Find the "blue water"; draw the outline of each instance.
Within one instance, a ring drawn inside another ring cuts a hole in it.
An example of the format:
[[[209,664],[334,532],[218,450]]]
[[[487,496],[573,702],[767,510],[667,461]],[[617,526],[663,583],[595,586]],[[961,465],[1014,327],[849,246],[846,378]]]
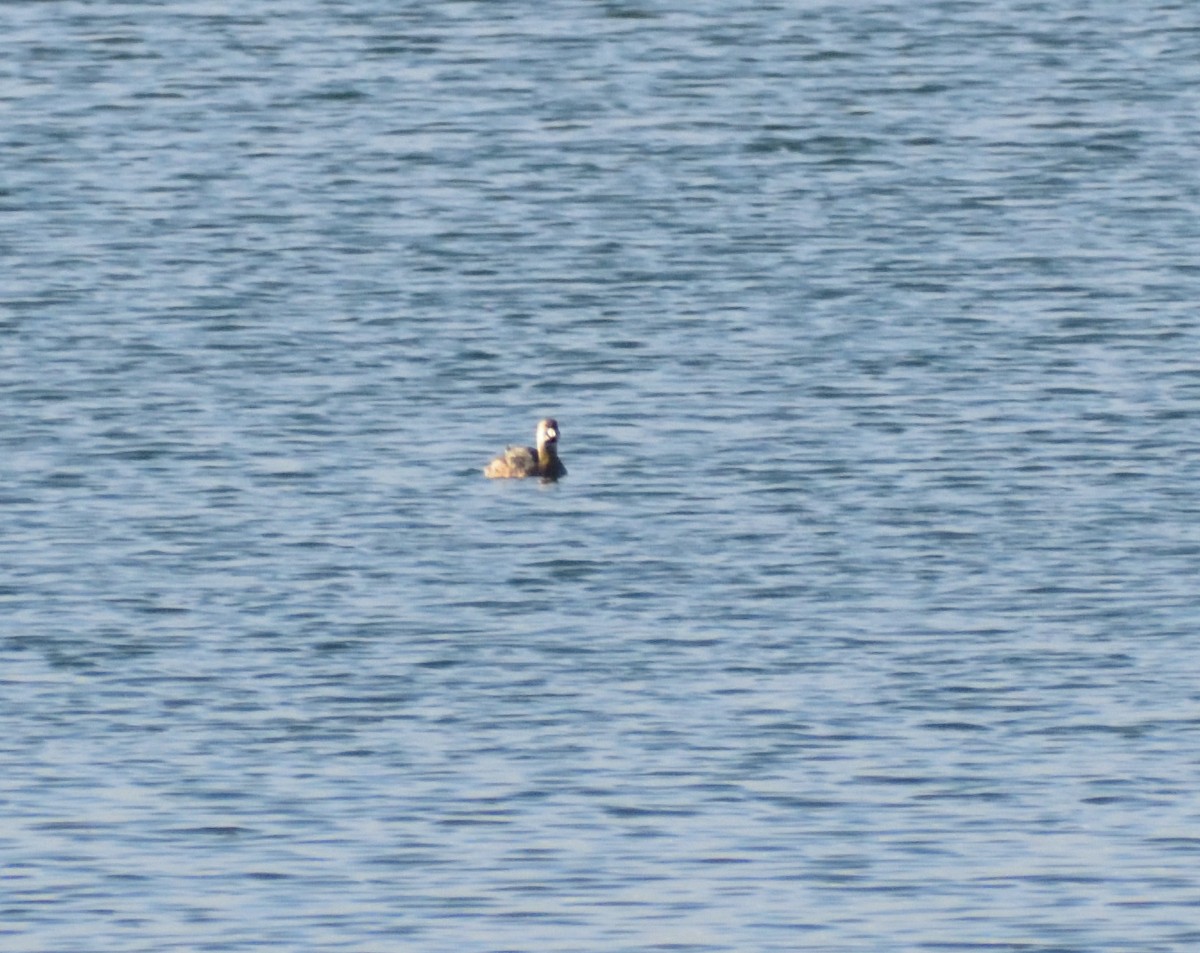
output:
[[[75,3],[0,6],[0,951],[947,951],[1114,953],[1193,950],[1200,938],[1200,692],[1196,678],[1200,563],[1200,22],[1191,3],[1099,1],[969,3],[467,2]],[[556,485],[482,479],[482,464],[554,414],[570,476]]]

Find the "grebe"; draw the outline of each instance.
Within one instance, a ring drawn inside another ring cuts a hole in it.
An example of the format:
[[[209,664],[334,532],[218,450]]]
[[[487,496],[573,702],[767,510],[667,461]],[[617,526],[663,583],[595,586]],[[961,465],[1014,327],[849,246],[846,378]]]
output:
[[[484,475],[489,478],[523,478],[539,476],[545,481],[553,481],[566,475],[566,469],[557,454],[557,443],[559,432],[557,421],[551,417],[538,422],[536,434],[536,447],[510,446],[484,468]]]

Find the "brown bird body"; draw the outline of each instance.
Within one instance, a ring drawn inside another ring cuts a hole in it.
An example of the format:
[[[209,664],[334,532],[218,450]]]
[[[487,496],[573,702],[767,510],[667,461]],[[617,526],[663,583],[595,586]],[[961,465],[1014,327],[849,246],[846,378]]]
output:
[[[518,478],[541,477],[543,481],[553,481],[566,475],[566,469],[557,454],[557,443],[559,432],[557,421],[547,417],[538,423],[536,435],[536,447],[510,446],[484,468],[484,475],[489,478]]]

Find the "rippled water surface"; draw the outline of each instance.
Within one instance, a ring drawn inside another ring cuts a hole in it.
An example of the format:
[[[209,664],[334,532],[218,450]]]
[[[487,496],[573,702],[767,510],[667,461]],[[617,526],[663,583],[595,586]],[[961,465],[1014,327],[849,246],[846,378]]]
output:
[[[80,0],[0,7],[0,949],[7,951],[941,951],[1185,951],[1200,943],[1200,697],[1197,656],[1200,549],[1200,20],[1191,2],[965,3],[463,2],[91,3]],[[482,479],[480,466],[550,412],[561,421],[568,478],[555,485]]]

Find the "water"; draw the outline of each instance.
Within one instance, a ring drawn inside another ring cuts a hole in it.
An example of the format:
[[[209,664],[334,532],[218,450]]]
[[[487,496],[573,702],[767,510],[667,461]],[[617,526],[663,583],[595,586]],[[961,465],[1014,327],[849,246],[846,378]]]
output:
[[[470,950],[1174,951],[1200,940],[1200,696],[1195,679],[1200,461],[1198,47],[1196,12],[1185,2],[676,4],[291,2],[266,5],[49,2],[0,9],[0,396],[4,422],[0,498],[0,949],[16,951]],[[559,417],[569,478],[554,486],[482,480],[482,463],[549,413]]]

